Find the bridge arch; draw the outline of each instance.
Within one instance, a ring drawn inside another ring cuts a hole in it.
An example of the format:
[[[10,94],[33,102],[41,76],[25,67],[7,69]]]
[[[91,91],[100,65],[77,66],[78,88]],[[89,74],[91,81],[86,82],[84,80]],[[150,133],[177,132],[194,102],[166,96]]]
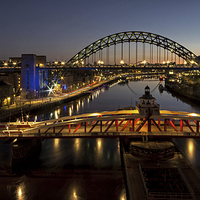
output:
[[[197,56],[192,52],[180,44],[170,39],[160,35],[148,32],[138,31],[129,31],[127,32],[122,32],[113,34],[100,39],[90,44],[84,48],[80,51],[67,62],[67,65],[71,65],[71,66],[80,64],[85,61],[84,60],[97,52],[113,45],[115,45],[121,43],[128,43],[132,42],[139,43],[146,43],[160,47],[176,55],[186,61],[187,63],[196,62],[197,58]]]

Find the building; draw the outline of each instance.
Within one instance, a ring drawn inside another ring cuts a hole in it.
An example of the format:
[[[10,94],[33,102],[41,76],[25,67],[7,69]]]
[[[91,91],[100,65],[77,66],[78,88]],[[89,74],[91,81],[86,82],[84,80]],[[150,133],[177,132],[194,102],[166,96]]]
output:
[[[21,65],[21,88],[22,92],[21,94],[22,98],[34,98],[39,96],[39,90],[43,88],[45,84],[44,85],[46,74],[46,70],[43,70],[39,68],[41,67],[45,68],[46,66],[46,56],[37,56],[34,54],[22,54]]]
[[[14,103],[14,96],[13,87],[12,85],[7,83],[2,80],[0,80],[0,95],[1,93],[0,98],[0,107],[4,106],[8,106],[8,107]]]
[[[160,113],[159,109],[160,105],[155,102],[155,98],[150,94],[150,89],[147,85],[145,88],[145,94],[141,97],[139,97],[140,101],[138,104],[136,101],[136,108],[139,112],[139,114],[144,115],[147,117],[151,116],[152,115],[160,115]]]

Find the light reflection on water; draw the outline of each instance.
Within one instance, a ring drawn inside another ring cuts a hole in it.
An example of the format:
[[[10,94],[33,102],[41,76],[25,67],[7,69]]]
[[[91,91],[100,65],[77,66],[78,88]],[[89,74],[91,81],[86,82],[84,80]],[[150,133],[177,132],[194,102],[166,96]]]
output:
[[[108,139],[96,138],[89,139],[77,138],[75,139],[54,139],[44,140],[41,151],[37,163],[33,166],[31,170],[44,174],[55,173],[67,173],[67,176],[62,178],[39,178],[41,177],[33,178],[29,177],[29,173],[25,171],[25,175],[18,178],[0,178],[0,192],[7,200],[14,199],[20,200],[23,199],[46,199],[50,200],[63,199],[113,199],[121,199],[125,197],[125,189],[123,181],[123,174],[121,170],[121,164],[118,139]],[[103,175],[108,170],[114,170],[113,173],[117,172],[117,175]],[[86,170],[85,174],[73,173],[74,170]],[[106,190],[111,194],[106,193],[104,197],[105,184],[106,186]],[[99,175],[99,170],[104,170]],[[67,170],[71,170],[72,174]],[[2,188],[7,187],[6,190]]]
[[[44,114],[38,113],[38,120],[45,119],[49,119],[66,116],[70,116],[83,113],[96,112],[101,111],[112,110],[116,110],[120,108],[131,106],[135,106],[135,102],[144,94],[144,88],[148,85],[152,94],[156,98],[156,102],[160,104],[160,109],[166,110],[165,109],[177,111],[183,111],[200,113],[200,108],[196,105],[190,105],[173,96],[169,93],[165,91],[161,93],[159,92],[158,85],[159,81],[150,79],[151,80],[137,81],[131,81],[127,84],[119,85],[117,84],[110,88],[106,90],[104,87],[94,90],[92,94],[86,96],[74,101],[60,106],[59,109],[57,108],[51,111],[47,110]]]
[[[74,139],[53,139],[45,140],[42,147],[41,154],[39,160],[40,165],[38,167],[53,169],[56,169],[62,167],[66,169],[69,168],[75,168],[75,167],[87,169],[121,169],[120,153],[117,139],[111,139],[94,138],[89,139],[78,138]]]
[[[58,170],[79,169],[93,170],[100,169],[104,170],[111,169],[116,170],[121,169],[120,150],[119,141],[116,139],[84,139],[78,138],[76,139],[51,139],[43,141],[41,152],[37,164],[33,166],[39,170],[43,169],[53,172]],[[77,175],[72,178],[56,179],[42,179],[38,178],[32,179],[30,177],[22,176],[14,181],[10,178],[11,181],[5,182],[1,179],[0,189],[8,200],[14,198],[10,194],[15,195],[16,199],[27,199],[36,198],[39,193],[41,198],[56,199],[56,192],[57,194],[57,199],[106,199],[101,196],[102,189],[98,194],[99,198],[95,195],[96,188],[102,188],[102,185],[113,185],[110,189],[111,192],[114,187],[117,192],[115,197],[109,199],[116,199],[125,200],[125,191],[123,181],[123,175],[116,178],[102,177],[99,180],[99,177],[92,178],[92,175]],[[43,114],[37,112],[38,120],[44,119],[55,118],[66,116],[72,116],[79,113],[96,112],[106,110],[116,110],[119,108],[130,106],[135,106],[135,101],[138,101],[138,98],[143,95],[145,86],[148,85],[153,92],[152,95],[156,98],[156,102],[160,104],[161,109],[165,109],[200,113],[200,109],[196,106],[192,106],[185,103],[174,97],[170,94],[166,92],[160,93],[158,89],[152,90],[157,87],[158,81],[146,80],[147,81],[129,82],[128,85],[116,85],[108,89],[95,90],[92,95],[89,95],[78,100],[64,105]],[[189,139],[187,140],[182,140],[176,139],[177,143],[182,149],[188,157],[188,160],[195,166],[200,168],[200,163],[198,158],[200,140]],[[11,145],[4,146],[3,143],[0,143],[0,167],[3,169],[11,167]]]
[[[79,101],[74,101],[67,114],[61,105],[60,110],[60,116],[72,115],[84,113],[95,112],[106,110],[116,110],[120,108],[131,106],[135,106],[135,102],[144,94],[144,89],[147,84],[150,88],[151,94],[156,98],[156,102],[160,104],[160,109],[166,110],[182,111],[200,113],[200,107],[196,105],[186,103],[178,98],[173,96],[169,93],[164,90],[161,94],[159,91],[158,86],[159,80],[152,80],[136,81],[132,81],[127,84],[115,85],[109,89],[101,88],[96,90],[90,95],[83,98]],[[187,152],[185,154],[191,162],[195,163],[198,168],[199,166],[197,157],[194,156],[194,152],[195,152],[198,145],[194,146],[194,143],[189,140],[185,140],[188,144],[183,151]],[[85,103],[80,106],[80,101],[82,102],[86,101],[88,103]],[[99,144],[100,146],[100,141]]]
[[[175,144],[176,144],[183,153],[184,155],[191,165],[200,171],[200,162],[199,158],[200,148],[200,139],[196,139],[190,138],[188,139],[174,139]]]

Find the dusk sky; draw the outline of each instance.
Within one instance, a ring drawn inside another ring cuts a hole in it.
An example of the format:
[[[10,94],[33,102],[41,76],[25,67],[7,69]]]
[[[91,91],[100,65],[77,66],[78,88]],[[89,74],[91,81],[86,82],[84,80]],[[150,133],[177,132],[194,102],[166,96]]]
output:
[[[161,35],[173,40],[186,47],[198,56],[200,53],[200,0],[125,0],[121,1],[117,0],[70,0],[66,1],[62,0],[20,0],[16,1],[6,0],[2,0],[0,8],[0,24],[1,28],[0,47],[0,60],[7,60],[11,57],[18,57],[22,54],[28,53],[47,56],[47,61],[60,60],[67,61],[83,48],[95,41],[108,35],[120,32],[131,31],[145,31]]]

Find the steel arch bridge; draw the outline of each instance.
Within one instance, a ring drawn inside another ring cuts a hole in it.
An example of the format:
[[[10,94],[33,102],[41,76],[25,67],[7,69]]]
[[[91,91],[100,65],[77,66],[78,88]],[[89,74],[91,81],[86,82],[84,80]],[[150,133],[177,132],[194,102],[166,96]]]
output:
[[[139,31],[130,31],[128,32],[122,32],[113,34],[100,39],[90,44],[84,48],[80,51],[68,61],[66,65],[70,66],[77,65],[78,65],[84,62],[84,60],[97,52],[113,45],[126,43],[135,42],[137,46],[137,43],[145,43],[159,47],[160,47],[176,55],[184,60],[188,63],[192,63],[197,62],[197,56],[192,52],[180,44],[170,39],[157,34],[147,32]]]

